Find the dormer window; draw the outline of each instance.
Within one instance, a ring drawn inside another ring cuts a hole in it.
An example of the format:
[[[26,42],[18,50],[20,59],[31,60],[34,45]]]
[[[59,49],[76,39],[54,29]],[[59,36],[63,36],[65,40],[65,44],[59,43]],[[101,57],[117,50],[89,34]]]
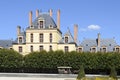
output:
[[[65,43],[68,43],[68,37],[65,37]]]
[[[78,49],[78,52],[82,52],[83,50],[82,46],[81,48],[80,46]]]
[[[40,29],[43,28],[43,21],[39,21],[39,27]]]
[[[107,47],[103,47],[99,49],[101,50],[100,51],[104,53],[107,52]]]
[[[19,37],[19,43],[22,43],[22,37]]]
[[[118,48],[116,48],[116,52],[120,52],[120,49]]]
[[[91,52],[95,53],[96,51],[96,47],[91,47],[90,51],[91,49]]]

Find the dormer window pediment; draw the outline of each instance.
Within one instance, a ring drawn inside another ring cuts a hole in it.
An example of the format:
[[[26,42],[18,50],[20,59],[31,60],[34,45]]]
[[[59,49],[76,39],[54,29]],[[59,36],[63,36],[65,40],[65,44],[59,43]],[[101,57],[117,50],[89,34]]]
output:
[[[67,37],[66,35],[64,38],[65,43],[68,43],[69,39],[68,35]]]
[[[39,29],[40,29],[44,28],[45,24],[45,20],[43,18],[39,18],[38,20],[38,24],[37,24]]]

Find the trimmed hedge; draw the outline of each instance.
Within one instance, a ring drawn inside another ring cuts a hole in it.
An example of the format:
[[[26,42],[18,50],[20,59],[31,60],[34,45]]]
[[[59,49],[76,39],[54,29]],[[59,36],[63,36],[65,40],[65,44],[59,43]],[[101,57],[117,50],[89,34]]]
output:
[[[4,69],[8,70],[12,70],[9,72],[16,72],[14,71],[21,72],[33,72],[37,73],[41,72],[46,73],[57,73],[57,67],[60,66],[71,66],[73,70],[71,71],[76,72],[79,70],[81,64],[82,64],[84,68],[86,73],[105,74],[109,74],[111,66],[115,66],[116,71],[117,69],[118,74],[120,74],[120,54],[118,53],[112,53],[114,52],[108,53],[99,53],[101,52],[96,53],[92,53],[88,52],[78,53],[74,51],[65,53],[62,51],[52,51],[48,52],[44,51],[38,52],[33,52],[27,55],[23,56],[15,51],[11,50],[2,49],[1,51],[0,49],[0,71],[2,70],[4,73]]]
[[[1,49],[0,52],[0,72],[20,72],[22,67],[23,67],[23,56],[17,52],[13,50],[3,49]]]

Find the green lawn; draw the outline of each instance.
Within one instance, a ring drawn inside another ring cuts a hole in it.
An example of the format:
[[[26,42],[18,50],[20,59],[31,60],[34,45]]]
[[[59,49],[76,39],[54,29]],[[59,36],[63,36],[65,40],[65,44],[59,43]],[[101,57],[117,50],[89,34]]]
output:
[[[81,80],[115,80],[109,77],[107,77],[103,76],[105,77],[99,76],[101,77],[87,77]],[[117,79],[120,80],[120,77]]]

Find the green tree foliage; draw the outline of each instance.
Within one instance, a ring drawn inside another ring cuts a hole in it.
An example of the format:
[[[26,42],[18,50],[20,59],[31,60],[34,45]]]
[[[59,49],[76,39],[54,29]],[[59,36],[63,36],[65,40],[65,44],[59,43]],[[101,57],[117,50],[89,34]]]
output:
[[[0,52],[0,70],[4,70],[8,69],[9,71],[9,69],[13,70],[14,69],[18,69],[19,68],[20,69],[23,65],[23,56],[17,52],[13,50],[3,49],[1,49]]]
[[[112,68],[111,66],[110,77],[111,77],[116,80],[117,80],[117,73],[114,66]]]
[[[115,65],[116,70],[119,71],[120,69],[120,54],[118,53],[99,53],[101,52],[96,53],[92,53],[88,52],[78,53],[74,51],[65,53],[64,52],[59,50],[60,51],[51,51],[47,52],[45,51],[37,52],[33,52],[27,55],[23,56],[19,53],[13,50],[2,49],[1,51],[0,49],[0,70],[7,68],[13,68],[13,69],[17,68],[21,68],[27,72],[31,71],[32,72],[38,72],[48,70],[52,71],[56,70],[57,72],[57,67],[62,66],[68,66],[72,67],[73,71],[79,70],[81,63],[84,66],[85,70],[89,71],[90,70],[94,71],[95,70],[99,72],[99,70],[110,70],[111,66]]]
[[[83,65],[81,65],[79,71],[77,78],[79,80],[80,80],[85,77],[85,74]]]

